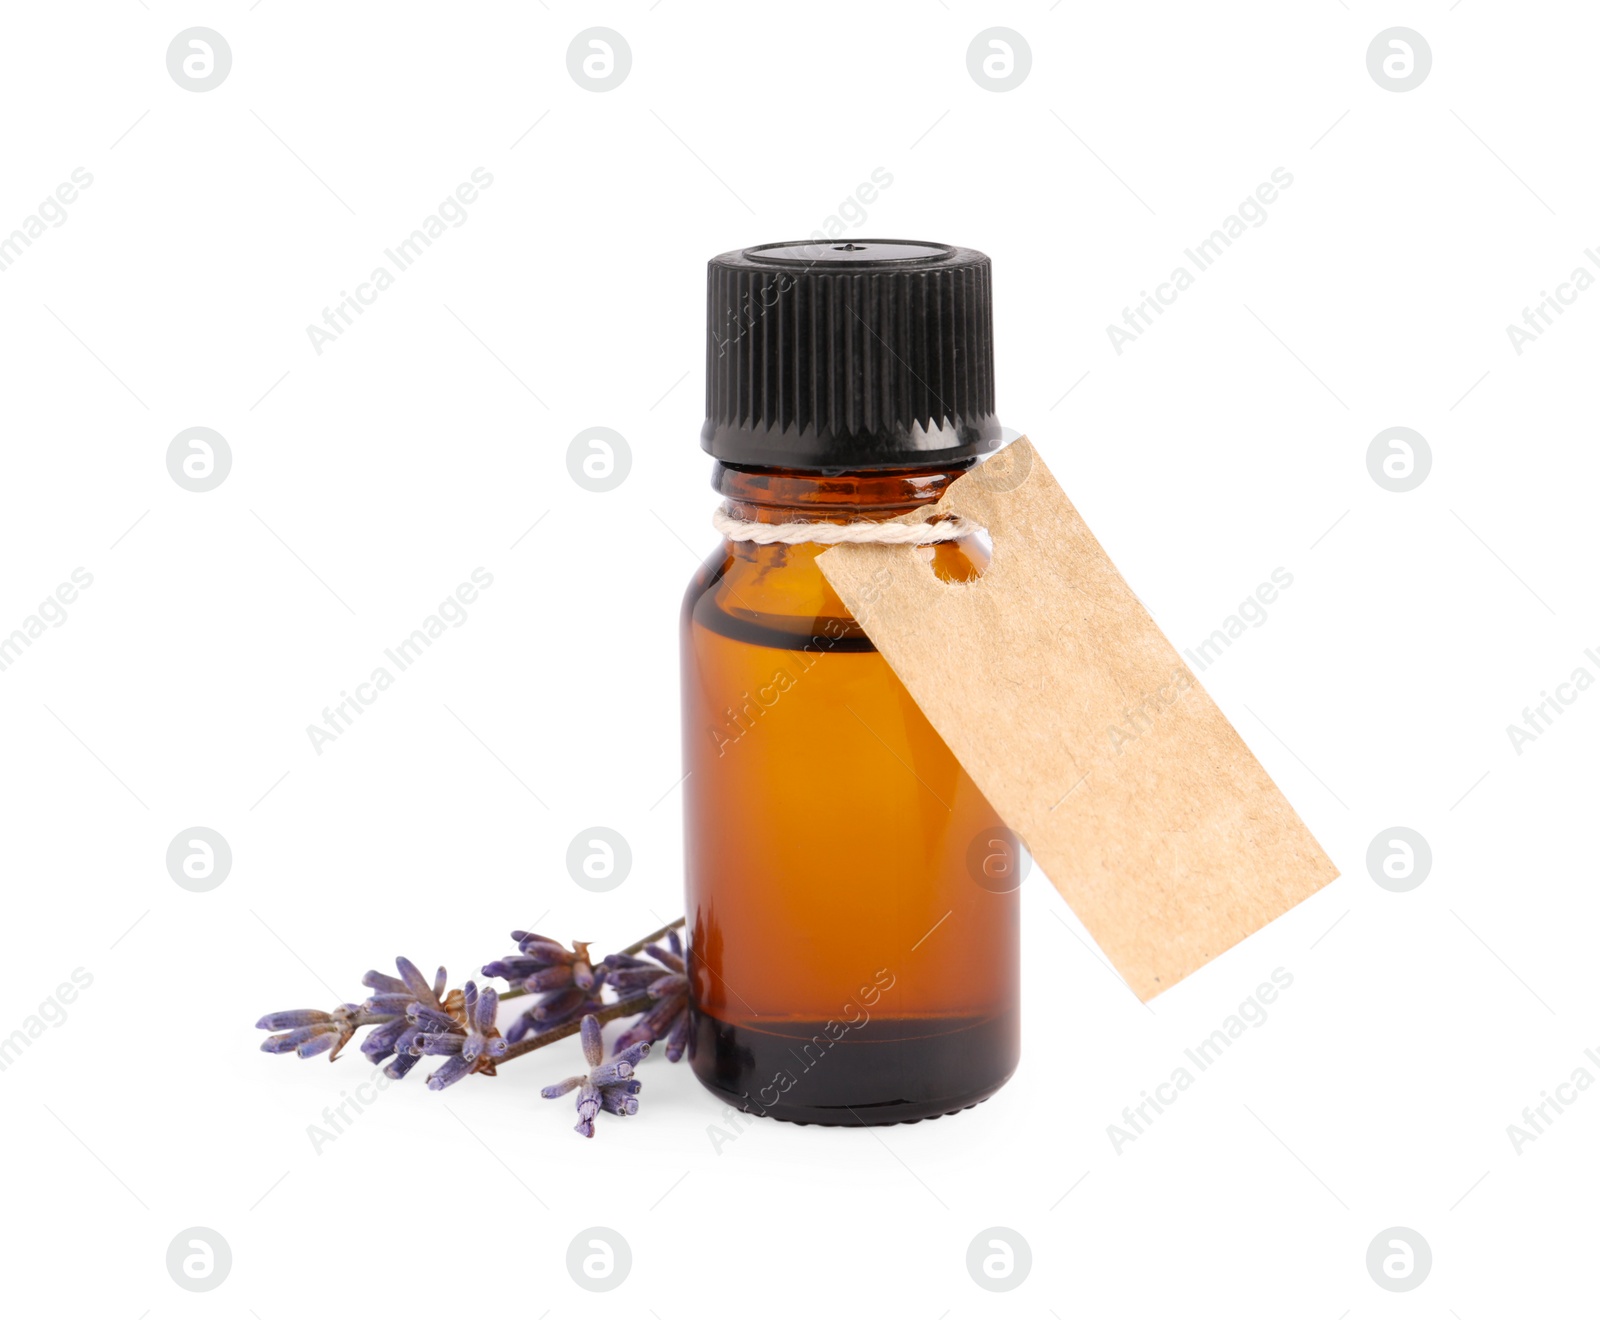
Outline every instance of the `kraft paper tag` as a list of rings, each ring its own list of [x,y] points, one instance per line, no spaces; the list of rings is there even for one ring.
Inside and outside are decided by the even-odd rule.
[[[961,514],[989,529],[994,558],[982,578],[962,585],[943,582],[932,573],[926,549],[876,544],[835,546],[818,558],[824,574],[971,777],[1036,860],[1140,999],[1148,1000],[1291,908],[1338,875],[1320,846],[1135,596],[1029,442],[1022,438],[954,483],[939,504],[900,519],[920,522],[936,514]]]

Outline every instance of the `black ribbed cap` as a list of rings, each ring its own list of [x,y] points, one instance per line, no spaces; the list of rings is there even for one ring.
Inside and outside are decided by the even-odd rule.
[[[994,402],[990,260],[980,251],[901,239],[767,244],[717,256],[708,263],[707,415],[701,445],[719,460],[738,465],[838,470],[934,465],[976,456],[998,447],[1001,435]]]

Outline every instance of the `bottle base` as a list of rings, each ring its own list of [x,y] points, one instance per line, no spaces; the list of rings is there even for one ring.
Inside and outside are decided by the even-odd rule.
[[[895,1115],[876,1115],[852,1111],[841,1117],[834,1111],[814,1111],[816,1116],[802,1117],[799,1110],[792,1112],[775,1110],[759,1111],[713,1088],[714,1093],[722,1096],[742,1112],[798,1126],[863,1126],[908,1125],[954,1115],[973,1108],[990,1098],[998,1086],[970,1103],[937,1112],[901,1116]]]
[[[990,1097],[1012,1076],[1018,1058],[1020,1033],[1017,1013],[982,1018],[875,1018],[849,1028],[837,1022],[784,1021],[756,1028],[726,1023],[702,1013],[694,1013],[689,1048],[690,1063],[702,1084],[737,1110],[802,1125],[867,1126],[910,1123],[957,1114]]]

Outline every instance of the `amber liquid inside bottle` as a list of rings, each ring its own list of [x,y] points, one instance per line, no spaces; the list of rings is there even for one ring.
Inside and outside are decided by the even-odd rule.
[[[1019,1054],[1018,895],[984,866],[1004,825],[823,576],[815,561],[825,547],[725,542],[696,575],[685,598],[682,626],[687,891],[693,1026],[689,1054],[699,1080],[739,1109],[800,1122],[851,1125],[911,1121],[953,1112],[986,1098],[1012,1074]],[[715,483],[737,518],[774,522],[888,518],[937,499],[965,467],[835,475],[718,466]],[[921,550],[931,572],[953,583],[969,580],[986,566],[985,547],[970,538]]]

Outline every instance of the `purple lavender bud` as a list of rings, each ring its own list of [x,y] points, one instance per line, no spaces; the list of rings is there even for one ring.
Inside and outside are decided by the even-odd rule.
[[[302,1058],[310,1058],[334,1049],[337,1040],[336,1036],[326,1033],[322,1033],[311,1038],[300,1045],[296,1051],[297,1055]]]
[[[494,977],[512,982],[521,981],[541,968],[544,965],[535,959],[524,957],[512,957],[493,961],[484,965],[481,970],[481,974],[487,977]]]
[[[625,1031],[618,1037],[614,1045],[614,1053],[621,1053],[638,1043],[649,1043],[651,1038],[647,1028],[641,1028],[637,1024]]]
[[[473,1066],[460,1056],[456,1055],[450,1058],[426,1080],[428,1089],[436,1091],[444,1089],[467,1076],[473,1071]]]
[[[643,950],[654,962],[644,962],[629,955],[611,955],[606,961],[612,967],[611,980],[620,993],[634,993],[643,988],[655,1002],[619,1036],[613,1047],[614,1057],[640,1043],[665,1041],[667,1061],[676,1062],[684,1056],[688,1035],[688,1003],[689,987],[683,954],[683,942],[675,928],[668,933],[668,947],[650,943]]]
[[[372,1013],[387,1017],[392,1016],[404,1017],[411,1004],[417,1001],[410,991],[403,989],[399,992],[382,992],[374,995],[367,1000],[364,1007]]]
[[[437,999],[437,994],[431,994],[429,984],[417,966],[404,956],[396,958],[396,965],[405,986],[417,999]]]
[[[614,1060],[631,1065],[637,1065],[650,1052],[651,1042],[645,1041],[635,1043],[630,1043],[626,1048],[614,1052]],[[630,1074],[624,1073],[620,1075],[625,1077]]]
[[[585,1078],[580,1075],[576,1075],[545,1087],[541,1091],[541,1097],[548,1099],[555,1099],[567,1094],[584,1082]]]
[[[576,1006],[584,1001],[584,994],[575,987],[568,986],[542,998],[537,1006],[530,1011],[535,1019],[552,1025],[569,1017]]]
[[[459,1029],[456,1020],[448,1014],[422,1003],[413,1003],[406,1009],[406,1019],[421,1031],[431,1033],[448,1033]]]
[[[537,936],[530,936],[519,942],[519,949],[521,953],[539,961],[544,965],[569,964],[573,961],[576,955],[559,944]]]
[[[619,1093],[613,1088],[608,1088],[602,1091],[601,1106],[607,1112],[623,1116],[630,1116],[638,1112],[638,1100],[630,1095]]]
[[[269,1014],[261,1018],[256,1025],[257,1029],[273,1031],[281,1031],[287,1029],[331,1024],[335,1021],[332,1014],[319,1010],[302,1009],[285,1011]],[[343,1006],[352,1011],[356,1009],[356,1005]]]
[[[665,1052],[668,1062],[678,1062],[683,1056],[687,1042],[689,1027],[689,1017],[687,1011],[683,1011],[676,1019],[667,1037]]]
[[[467,1037],[461,1048],[462,1055],[469,1062],[475,1063],[481,1058],[496,1060],[504,1057],[509,1047],[505,1039],[497,1034],[493,1036],[487,1036],[480,1032],[475,1032]]]
[[[419,1061],[417,1057],[405,1052],[397,1051],[396,1055],[384,1068],[384,1074],[394,1080],[401,1080],[414,1068]]]
[[[408,1026],[404,1019],[396,1019],[385,1023],[377,1027],[367,1036],[362,1045],[362,1051],[374,1062],[378,1062],[394,1051],[395,1042]]]
[[[685,970],[683,960],[679,953],[663,949],[659,945],[651,945],[646,947],[645,952],[664,966],[680,974]]]
[[[283,1053],[297,1050],[300,1045],[322,1032],[318,1026],[303,1026],[285,1034],[270,1038],[262,1044],[262,1050],[271,1053]]]
[[[600,1089],[590,1081],[585,1080],[579,1089],[576,1107],[581,1121],[591,1121],[599,1110],[600,1100]]]
[[[608,1086],[631,1077],[634,1070],[629,1062],[615,1060],[610,1063],[594,1067],[589,1074],[589,1080],[591,1084],[602,1087]]]
[[[581,1026],[581,1041],[583,1053],[591,1068],[600,1064],[603,1057],[602,1032],[597,1018],[591,1014],[584,1017]]]
[[[544,992],[572,985],[574,980],[573,968],[569,965],[560,965],[545,968],[535,972],[524,979],[524,987],[531,992]]]
[[[258,1029],[285,1032],[262,1043],[262,1051],[275,1054],[294,1053],[305,1059],[328,1052],[330,1060],[336,1057],[358,1029],[382,1020],[367,1012],[363,1005],[344,1004],[330,1012],[306,1009],[282,1011],[266,1015],[257,1021]]]

